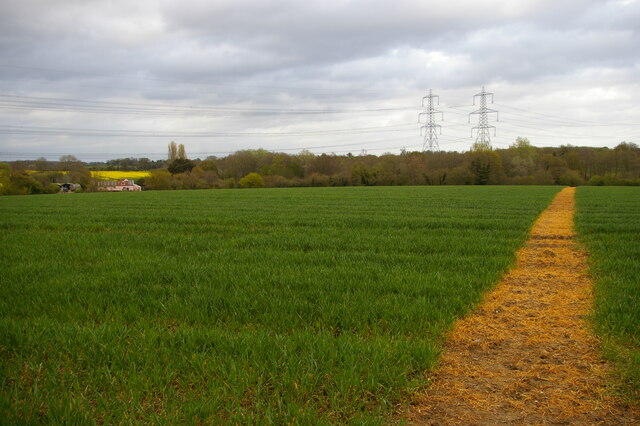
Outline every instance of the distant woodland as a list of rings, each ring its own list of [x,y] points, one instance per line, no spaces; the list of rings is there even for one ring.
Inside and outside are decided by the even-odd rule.
[[[535,147],[525,138],[518,138],[509,148],[492,150],[473,148],[467,152],[402,152],[398,154],[368,155],[364,153],[357,155],[314,154],[305,150],[297,154],[277,153],[259,149],[238,151],[225,157],[210,156],[205,159],[189,159],[183,145],[169,144],[167,160],[153,161],[147,158],[124,158],[103,162],[83,163],[70,155],[61,157],[59,161],[36,160],[0,163],[0,192],[4,194],[23,194],[57,192],[58,187],[51,184],[66,181],[81,184],[85,191],[97,190],[97,185],[90,175],[91,170],[148,171],[150,175],[135,180],[147,190],[226,188],[264,187],[442,185],[640,185],[640,147],[634,143],[622,142],[614,148],[596,148],[565,145],[558,147]]]

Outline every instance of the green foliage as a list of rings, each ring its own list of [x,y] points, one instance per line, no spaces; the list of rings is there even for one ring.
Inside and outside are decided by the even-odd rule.
[[[640,210],[640,188],[618,187],[580,187],[577,192],[577,205],[576,226],[582,239],[592,256],[590,273],[595,278],[596,292],[596,301],[594,319],[597,330],[606,342],[608,355],[617,362],[630,396],[636,400],[640,400]]]
[[[216,163],[214,159],[207,159],[203,161],[202,161],[198,164],[201,169],[205,171],[211,171],[215,173],[217,176],[218,172],[218,168]]]
[[[189,172],[195,167],[195,163],[191,160],[184,158],[177,158],[170,162],[167,169],[172,175]]]
[[[515,143],[509,146],[505,153],[505,162],[506,172],[508,176],[517,176],[521,177],[530,176],[536,171],[536,160],[538,156],[536,148],[532,146],[530,142],[527,138],[517,137]]]
[[[550,187],[430,187],[297,188],[256,191],[190,191],[80,194],[76,196],[4,197],[0,199],[2,279],[0,290],[0,362],[2,370],[0,417],[7,423],[108,424],[128,423],[183,424],[389,423],[394,408],[424,382],[422,373],[435,365],[443,335],[455,319],[467,312],[510,266],[532,223],[558,190]]]
[[[168,166],[172,176],[154,180],[144,188],[173,189],[233,188],[239,186],[239,180],[251,173],[261,174],[265,186],[273,187],[429,185],[581,185],[587,182],[594,185],[640,185],[640,148],[632,143],[623,142],[613,149],[568,146],[535,148],[528,139],[519,137],[508,149],[491,150],[488,145],[475,144],[469,152],[409,152],[404,150],[398,155],[387,153],[380,155],[345,155],[327,154],[315,155],[307,150],[296,154],[274,153],[262,149],[242,150],[221,158],[211,156],[203,160],[188,160],[183,145],[169,144],[169,157],[172,161],[126,158],[100,163],[91,163],[92,170],[152,170]],[[32,175],[44,187],[48,186],[55,171],[77,169],[57,178],[57,182],[66,180],[81,184],[85,190],[92,191],[96,189],[84,164],[72,156],[62,156],[59,162],[48,162],[44,159],[11,162],[16,170],[32,170],[37,167],[50,170]],[[3,184],[0,194],[8,193],[9,185]],[[10,193],[32,193],[30,189],[22,189]]]
[[[65,175],[64,180],[67,182],[80,184],[83,189],[86,189],[90,187],[92,182],[91,174],[89,170],[81,164],[79,164],[73,168]]]
[[[239,183],[242,188],[260,188],[264,187],[264,181],[261,175],[257,173],[250,173],[240,179]]]
[[[492,151],[483,150],[479,150],[470,153],[470,164],[469,168],[474,180],[473,184],[480,185],[495,185],[501,183],[503,176],[502,162],[498,154]]]
[[[470,150],[472,152],[480,152],[491,151],[491,147],[489,143],[487,142],[474,142]]]
[[[588,185],[595,186],[640,186],[640,179],[628,179],[612,176],[604,176],[594,175],[588,180]]]
[[[264,176],[281,176],[288,179],[296,177],[300,178],[304,177],[304,171],[300,163],[290,156],[285,154],[273,154],[270,164],[265,164],[260,167],[260,174]]]
[[[104,163],[94,163],[90,166],[92,170],[120,171],[146,171],[159,168],[166,166],[166,160],[151,160],[145,157],[137,158],[130,157],[128,158],[122,158],[109,160]],[[137,179],[135,183],[138,183]]]
[[[89,188],[92,182],[91,173],[84,164],[75,157],[71,155],[66,155],[61,157],[60,158],[60,170],[68,172],[61,177],[65,183],[71,183],[80,184],[85,189]]]
[[[227,178],[223,180],[222,181],[219,187],[219,188],[228,189],[236,188],[237,186],[236,180],[233,178]]]
[[[536,157],[536,148],[532,146],[532,145],[528,138],[521,137],[517,137],[515,143],[509,146],[509,149],[514,151],[522,158],[532,158],[532,159]]]
[[[533,180],[533,184],[536,185],[552,185],[556,184],[554,178],[549,171],[543,170],[539,170],[535,172],[536,173],[532,176]]]
[[[535,171],[535,164],[533,159],[529,157],[514,156],[511,159],[509,166],[511,176],[518,176],[522,177],[529,176]]]
[[[241,150],[221,160],[220,163],[219,168],[222,172],[224,178],[234,178],[238,180],[251,172],[258,173],[262,167],[270,163],[274,155],[263,149],[258,149],[256,150]]]
[[[39,171],[46,171],[51,170],[51,165],[47,160],[47,159],[43,157],[39,157],[34,163],[34,165],[33,169]]]
[[[9,165],[5,163],[0,163],[0,195],[23,195],[32,194],[51,193],[50,183],[42,183],[32,175],[23,170],[11,169]]]
[[[567,170],[566,172],[559,176],[558,180],[558,184],[568,186],[577,186],[585,184],[584,180],[580,174],[574,170]]]
[[[164,190],[171,189],[171,176],[168,170],[164,169],[157,169],[155,170],[151,170],[149,176],[145,180],[145,189],[158,190]]]
[[[371,171],[363,164],[358,162],[353,165],[351,171],[352,183],[355,185],[364,185],[368,186],[370,185],[374,185],[376,181],[376,173]]]
[[[31,176],[35,179],[39,181],[43,186],[47,186],[52,183],[59,183],[64,182],[65,178],[64,174],[58,171],[50,171],[48,172],[33,173]]]

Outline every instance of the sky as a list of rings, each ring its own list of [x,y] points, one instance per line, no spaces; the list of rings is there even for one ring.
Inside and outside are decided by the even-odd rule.
[[[571,145],[613,148],[622,141],[640,143],[640,0],[377,0],[361,1],[339,0],[142,0],[132,1],[74,0],[1,0],[0,13],[0,161],[72,155],[86,162],[129,157],[166,158],[168,142],[184,143],[189,158],[221,157],[242,149],[263,149],[294,154],[306,149],[315,153],[381,154],[423,150],[424,140],[418,118],[424,97],[432,90],[437,111],[439,150],[466,152],[476,139],[481,97],[473,97],[485,87],[487,107],[498,112],[489,114],[491,146],[504,149],[523,136],[536,147]]]

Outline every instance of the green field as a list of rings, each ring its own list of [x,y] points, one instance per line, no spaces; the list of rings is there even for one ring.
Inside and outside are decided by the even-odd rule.
[[[443,335],[454,319],[466,312],[509,267],[535,219],[560,187],[376,187],[185,191],[51,195],[0,198],[2,283],[0,290],[0,353],[2,368],[0,417],[9,422],[156,422],[165,423],[348,422],[387,423],[394,408],[423,384],[423,373],[436,363]]]
[[[625,389],[633,399],[640,400],[640,187],[580,187],[576,195],[578,211],[576,218],[576,226],[581,238],[591,255],[591,273],[595,280],[596,302],[594,316],[594,322],[598,331],[603,338],[605,349],[619,367]]]

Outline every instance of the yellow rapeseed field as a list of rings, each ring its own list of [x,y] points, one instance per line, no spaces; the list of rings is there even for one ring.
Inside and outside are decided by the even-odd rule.
[[[145,171],[91,171],[91,177],[98,179],[105,180],[133,179],[142,178],[149,176],[149,172]],[[35,170],[25,170],[28,174],[41,173],[42,172]],[[67,171],[50,171],[47,173],[56,173],[67,174]]]
[[[127,179],[132,179],[141,178],[149,176],[149,173],[145,171],[92,171],[91,176],[98,179],[110,180]]]

